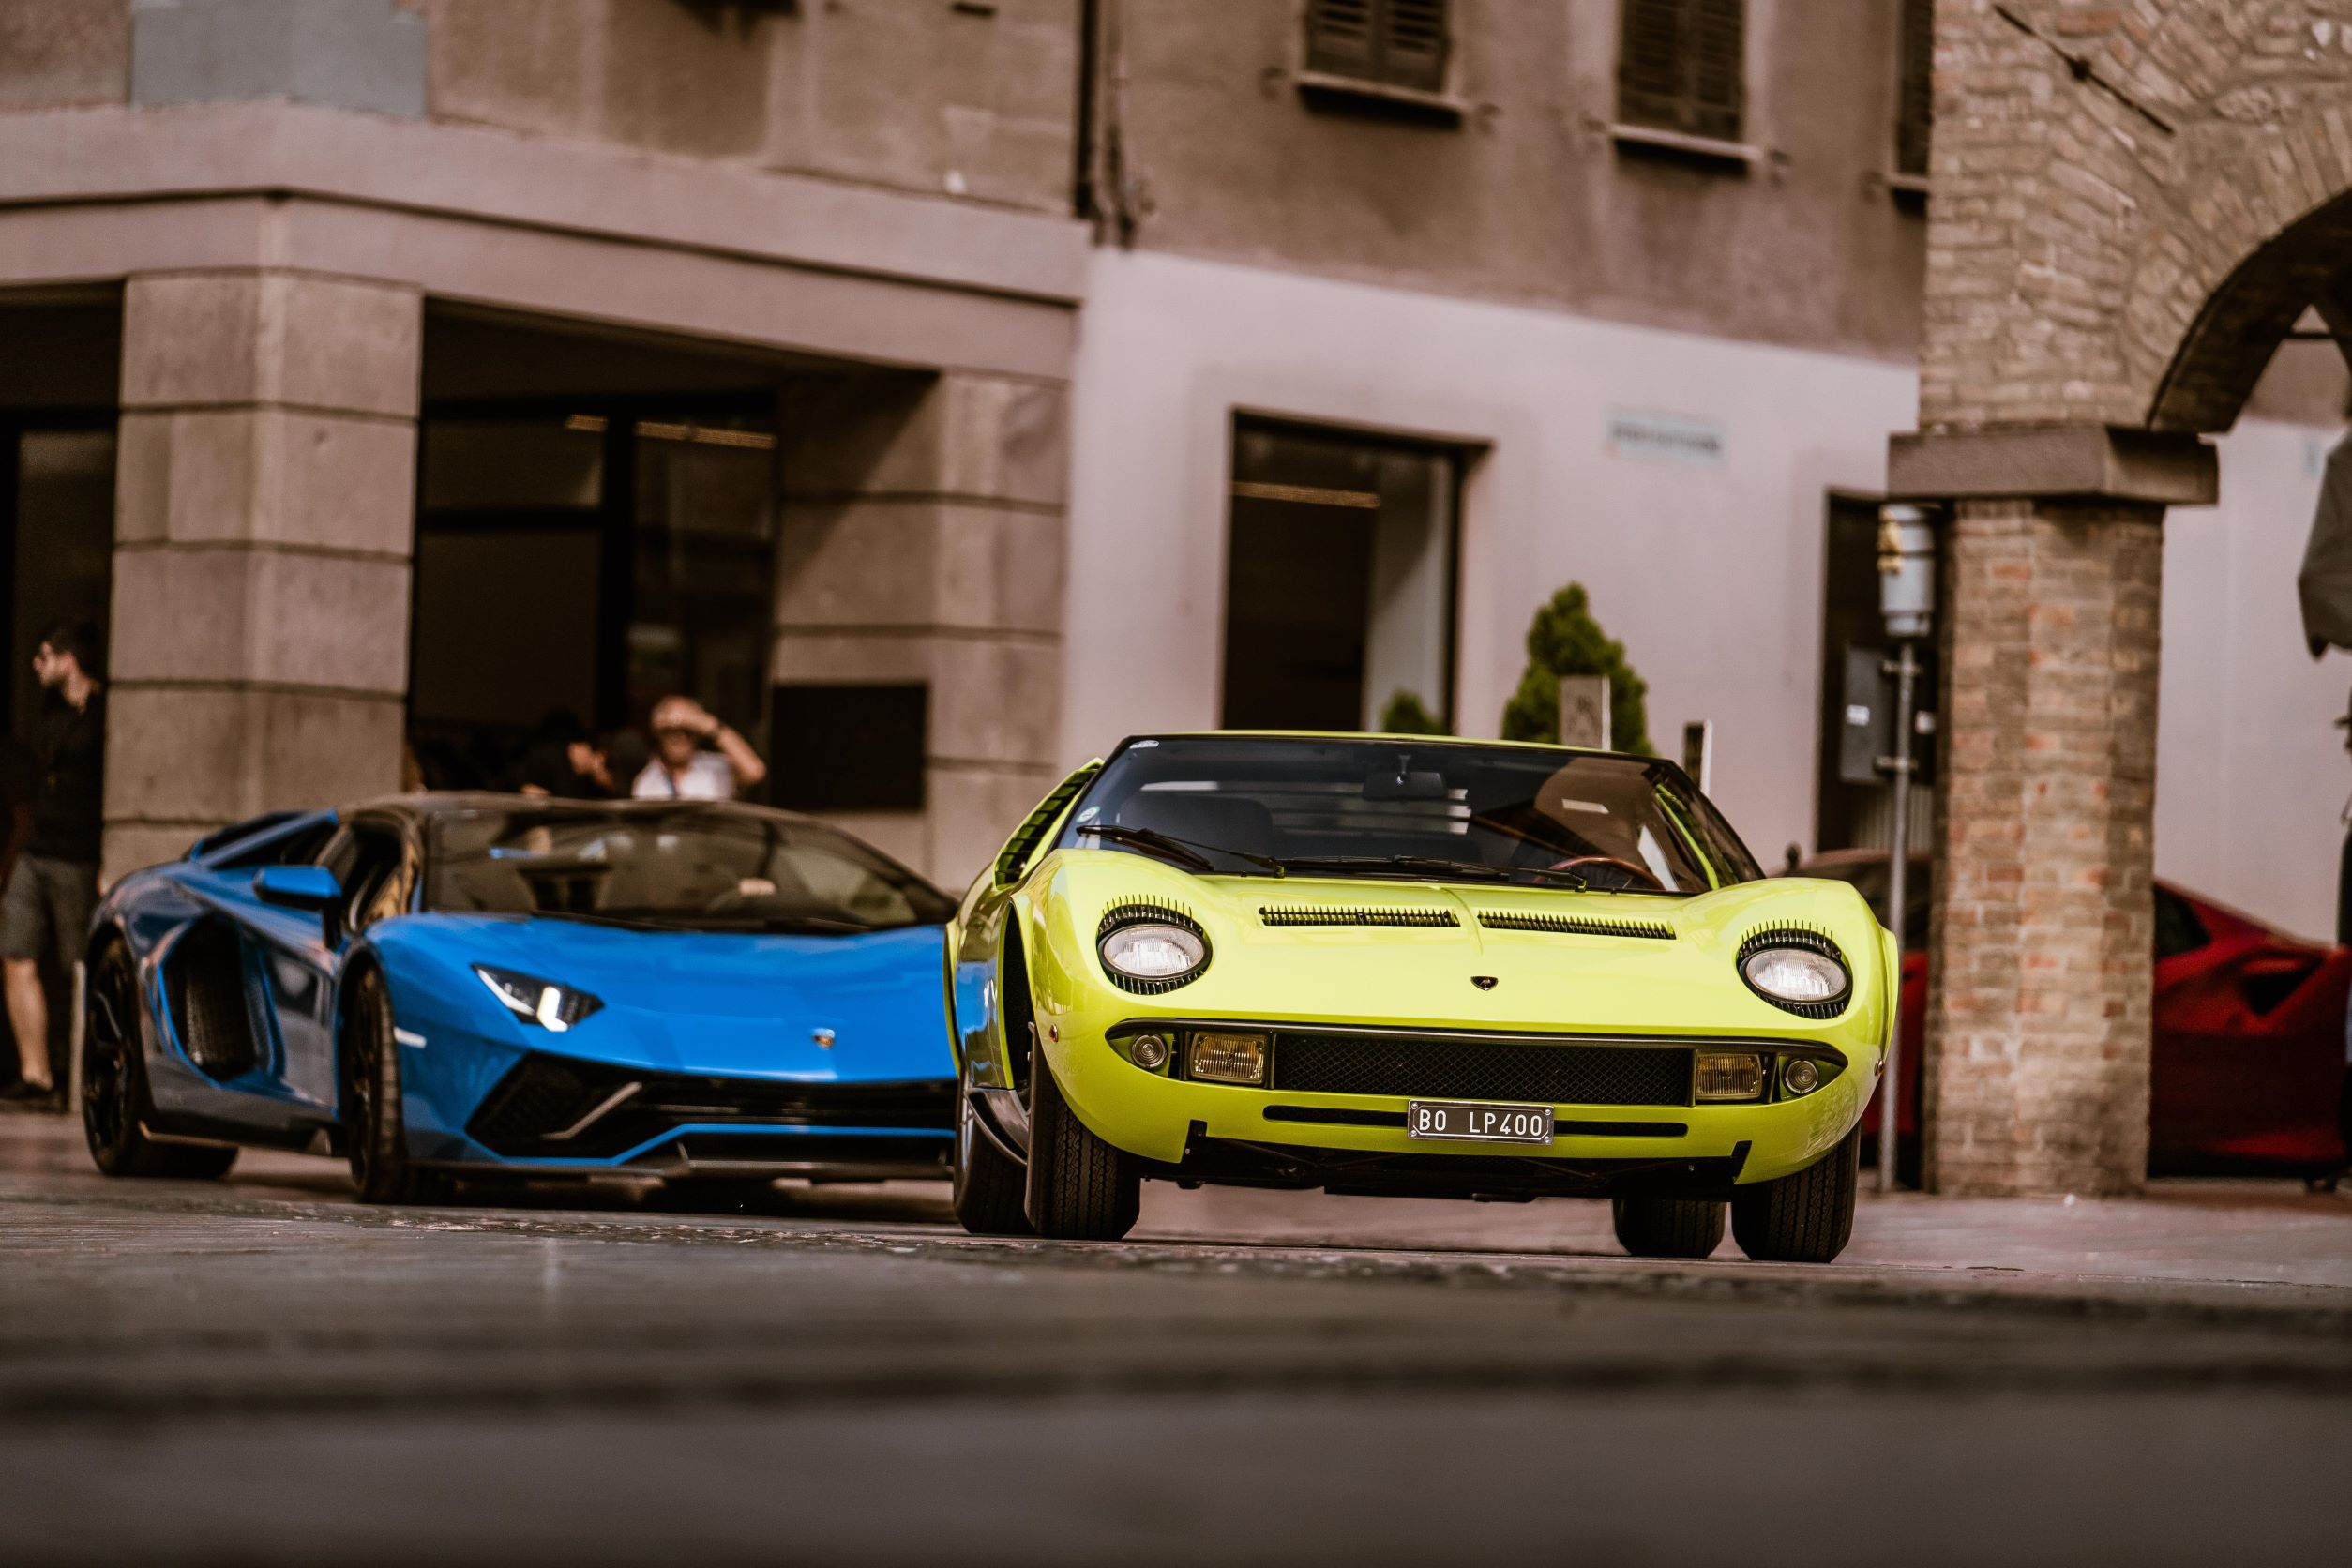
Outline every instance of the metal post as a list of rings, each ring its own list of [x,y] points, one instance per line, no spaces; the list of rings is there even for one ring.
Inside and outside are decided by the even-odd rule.
[[[1881,762],[1892,778],[1892,815],[1886,926],[1894,937],[1896,994],[1900,996],[1907,872],[1909,794],[1913,771],[1912,738],[1915,679],[1919,671],[1912,639],[1898,640],[1898,654],[1889,670],[1896,678],[1897,689],[1893,755]],[[1900,1095],[1900,1027],[1898,1019],[1880,1084],[1880,1127],[1877,1145],[1877,1184],[1881,1194],[1895,1191]]]

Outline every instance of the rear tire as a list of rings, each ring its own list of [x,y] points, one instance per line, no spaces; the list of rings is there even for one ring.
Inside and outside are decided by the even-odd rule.
[[[1850,1238],[1858,1184],[1859,1130],[1849,1133],[1830,1153],[1804,1169],[1775,1180],[1736,1188],[1731,1202],[1731,1229],[1741,1250],[1754,1261],[1829,1263],[1842,1252]]]
[[[957,1087],[957,1110],[953,1174],[953,1211],[967,1233],[983,1236],[1027,1236],[1034,1233],[1025,1212],[1026,1169],[1006,1156],[977,1123],[978,1112],[972,1102],[968,1080],[959,1069]]]
[[[1613,1199],[1612,1211],[1616,1236],[1628,1254],[1641,1258],[1698,1259],[1708,1258],[1720,1244],[1726,1230],[1726,1204],[1720,1200],[1636,1196]]]
[[[445,1199],[452,1189],[447,1177],[416,1168],[409,1157],[404,1122],[404,1108],[391,1001],[381,973],[369,967],[352,978],[343,1047],[343,1120],[348,1158],[358,1199],[369,1204],[409,1204]]]
[[[1031,1141],[1024,1210],[1036,1234],[1048,1239],[1114,1241],[1125,1236],[1139,1217],[1141,1176],[1133,1158],[1091,1133],[1068,1108],[1042,1051],[1031,1063]]]
[[[126,948],[110,942],[92,968],[85,990],[82,1118],[86,1142],[98,1169],[111,1177],[209,1180],[225,1176],[237,1159],[235,1147],[165,1143],[149,1137],[143,1123],[153,1115],[144,1069],[142,1019],[135,968]]]

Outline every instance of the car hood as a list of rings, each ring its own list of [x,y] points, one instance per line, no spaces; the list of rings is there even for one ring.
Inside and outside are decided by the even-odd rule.
[[[442,961],[443,983],[465,997],[475,1027],[509,1028],[528,1046],[667,1071],[759,1074],[814,1080],[927,1078],[953,1074],[942,1004],[942,930],[936,926],[833,936],[640,931],[559,920],[431,915],[402,921],[402,946],[429,945]],[[572,1030],[551,1035],[505,1016],[486,988],[461,971],[475,963],[498,967],[587,992],[603,1005]]]

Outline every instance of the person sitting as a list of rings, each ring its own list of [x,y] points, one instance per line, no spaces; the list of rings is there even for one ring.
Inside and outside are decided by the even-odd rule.
[[[740,733],[713,716],[691,698],[674,694],[655,704],[651,721],[656,754],[634,780],[632,793],[636,798],[731,800],[761,783],[767,776],[766,765]]]

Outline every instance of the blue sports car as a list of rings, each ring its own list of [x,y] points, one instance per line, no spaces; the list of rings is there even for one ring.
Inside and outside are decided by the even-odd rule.
[[[942,929],[953,902],[914,873],[834,828],[776,810],[703,802],[581,803],[520,796],[450,794],[400,797],[348,810],[272,814],[211,834],[179,861],[125,877],[100,905],[87,954],[83,1110],[87,1141],[99,1168],[115,1175],[220,1176],[244,1144],[343,1153],[367,1201],[415,1201],[445,1193],[453,1174],[566,1175],[622,1172],[680,1180],[872,1179],[945,1175],[953,1141],[955,1077],[942,1004]]]

